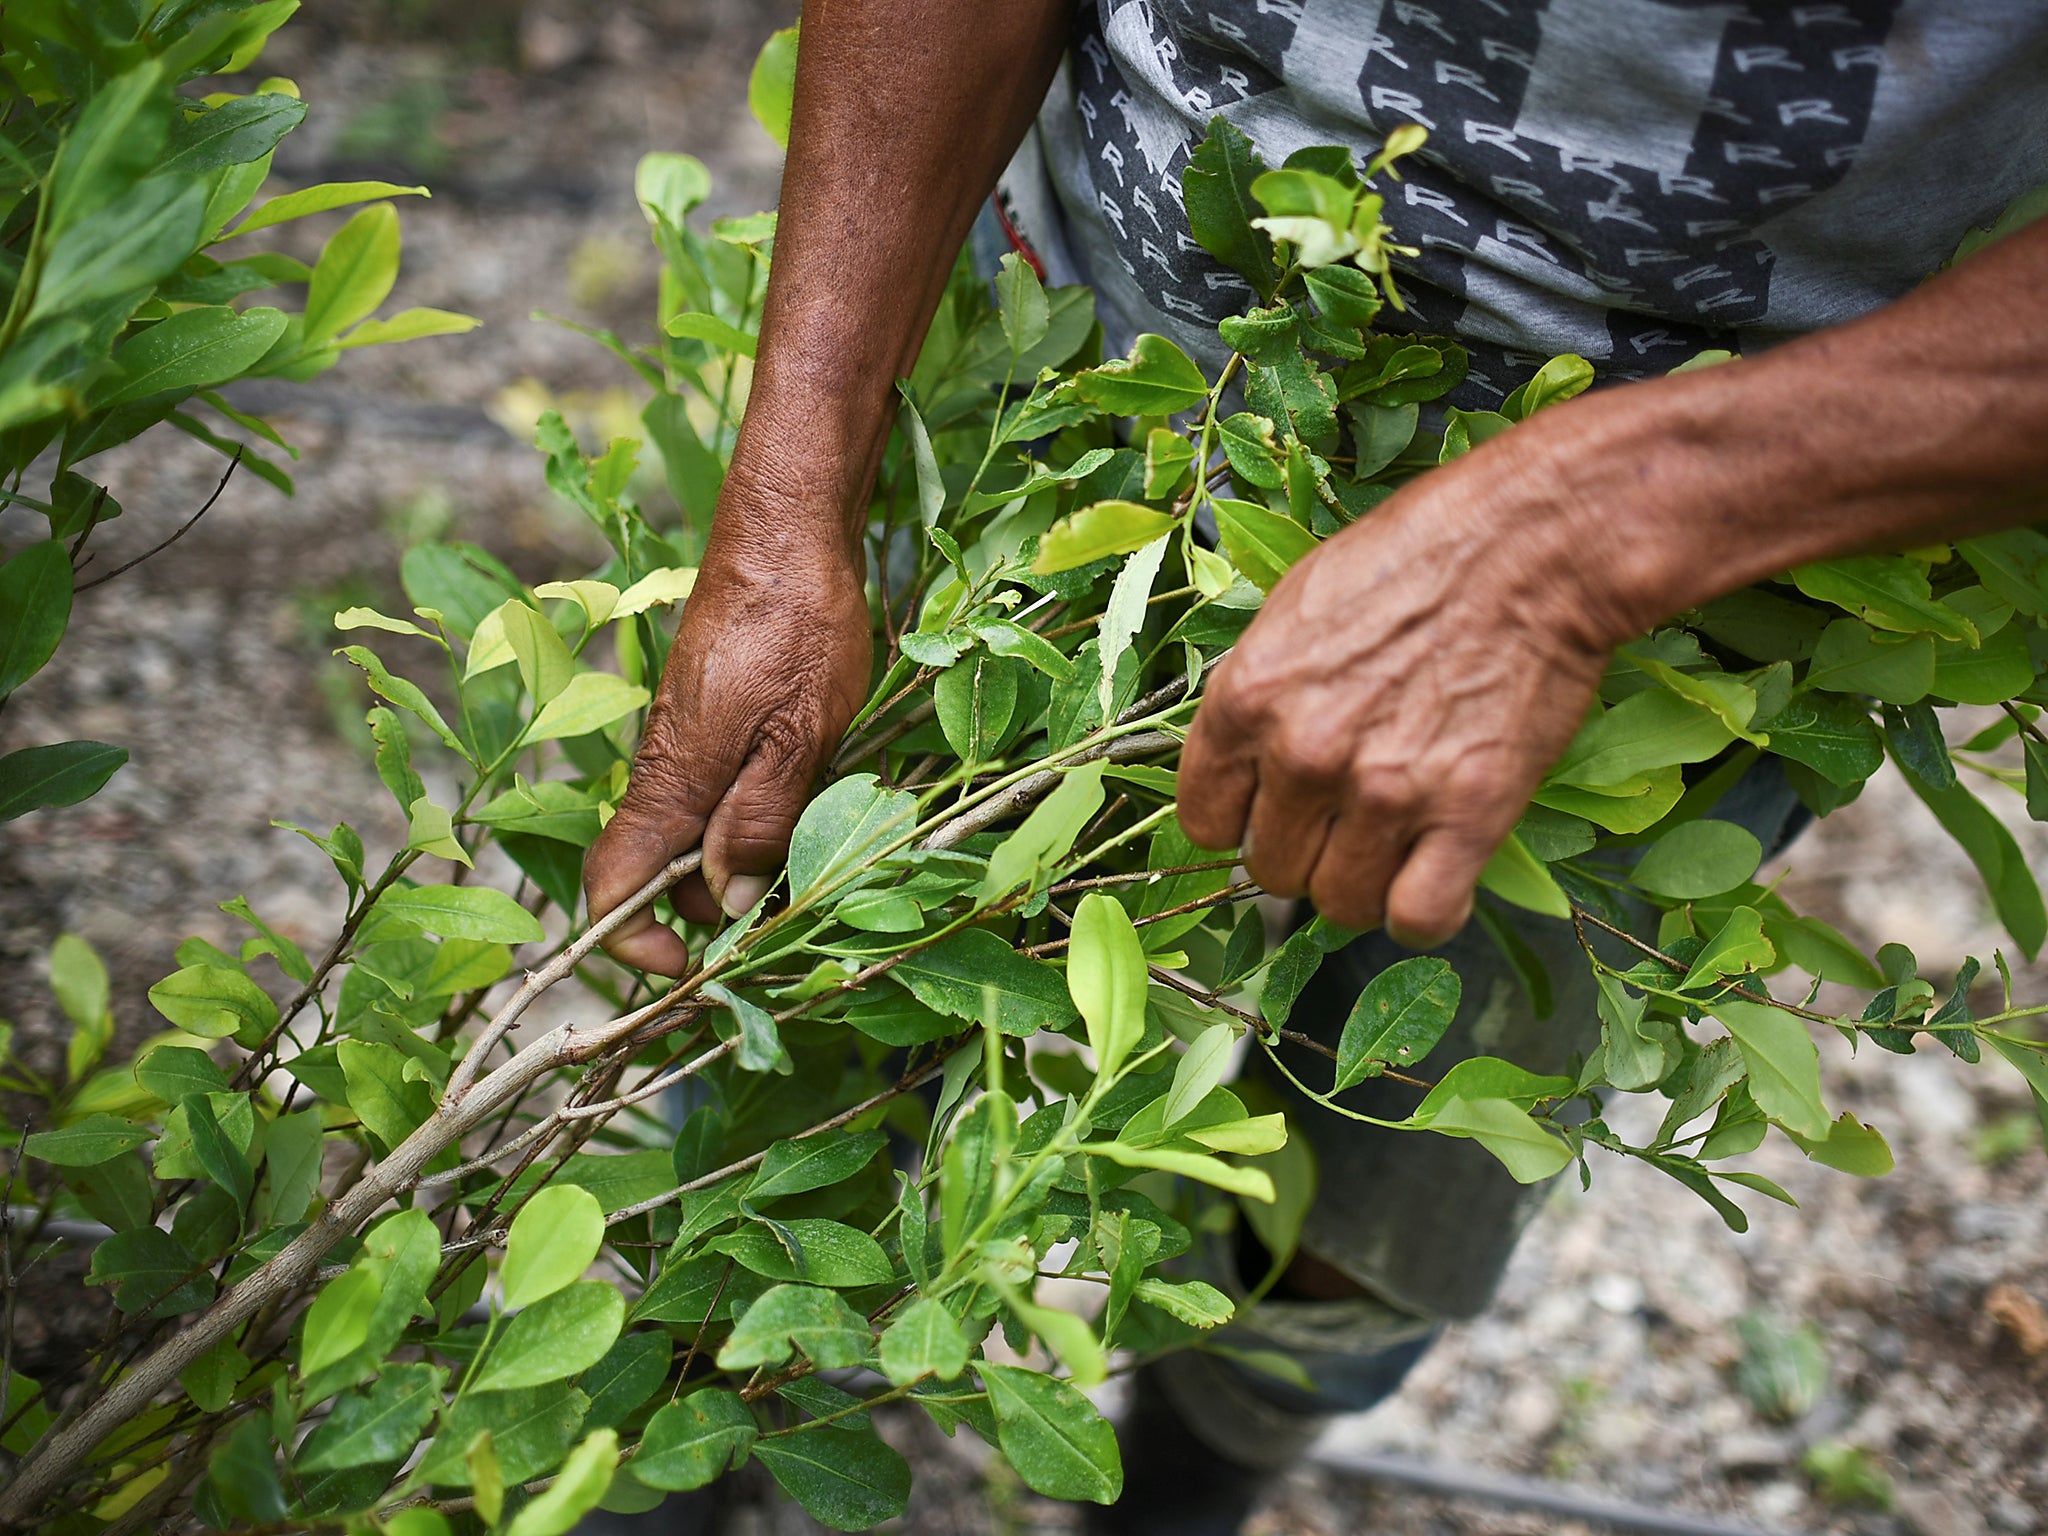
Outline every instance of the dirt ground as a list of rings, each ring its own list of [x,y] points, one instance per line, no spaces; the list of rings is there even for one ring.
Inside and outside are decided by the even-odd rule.
[[[445,11],[410,0],[366,8],[314,0],[265,65],[301,81],[314,112],[278,165],[281,179],[371,175],[430,181],[438,195],[403,207],[407,262],[396,302],[467,310],[487,322],[475,335],[355,356],[316,385],[273,392],[276,420],[302,452],[292,501],[244,476],[188,536],[141,568],[81,598],[59,657],[0,718],[0,749],[82,734],[129,746],[132,764],[82,808],[27,817],[0,832],[0,1007],[40,1066],[61,1054],[42,958],[59,931],[85,934],[114,969],[116,1016],[129,1043],[155,1028],[144,994],[188,933],[225,941],[235,927],[214,905],[241,892],[274,924],[310,943],[331,929],[340,892],[321,854],[268,821],[354,822],[375,850],[401,833],[356,738],[365,700],[336,660],[327,615],[353,601],[397,601],[396,560],[409,539],[446,532],[487,544],[532,580],[583,574],[597,554],[588,532],[546,496],[534,453],[509,432],[544,392],[602,420],[625,379],[601,351],[531,312],[644,327],[656,272],[631,195],[632,165],[645,149],[688,149],[713,166],[719,212],[771,205],[780,157],[745,112],[745,72],[760,39],[795,7],[738,0],[657,0],[600,8],[497,1]],[[1658,1506],[1724,1515],[1770,1530],[2018,1536],[2048,1529],[2048,1205],[2044,1159],[2018,1076],[2000,1065],[1850,1051],[1823,1039],[1831,1102],[1884,1129],[1901,1171],[1867,1183],[1825,1170],[1776,1141],[1751,1161],[1801,1201],[1796,1211],[1753,1199],[1751,1232],[1737,1237],[1688,1192],[1638,1167],[1601,1163],[1591,1193],[1561,1188],[1526,1238],[1496,1309],[1447,1335],[1390,1403],[1332,1428],[1327,1444],[1559,1480]],[[2002,941],[1968,868],[1901,784],[1885,778],[1784,857],[1786,894],[1867,942],[1906,940],[1936,977]],[[1408,1494],[1304,1467],[1256,1517],[1262,1535],[1541,1533],[1576,1527]],[[900,1419],[894,1428],[920,1469],[909,1533],[1067,1531],[1076,1514],[1028,1495],[977,1446]],[[219,470],[200,453],[156,440],[104,467],[127,513],[94,542],[109,565],[144,551],[203,501]],[[1826,1379],[1812,1407],[1788,1426],[1767,1422],[1740,1389],[1738,1320],[1753,1314],[1817,1331]],[[18,1364],[38,1374],[67,1349],[79,1265],[58,1260],[23,1318]],[[1890,1508],[1830,1501],[1800,1465],[1809,1445],[1858,1447],[1894,1487]],[[812,1529],[793,1507],[765,1502],[735,1519],[752,1536]],[[2030,967],[2017,978],[2022,995],[2048,996],[2048,972]],[[2048,869],[2048,838],[2021,826],[2030,861]]]

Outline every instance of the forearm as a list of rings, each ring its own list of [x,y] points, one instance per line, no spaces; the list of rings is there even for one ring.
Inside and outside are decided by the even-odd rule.
[[[838,508],[841,536],[855,534],[894,409],[893,381],[909,373],[966,232],[1043,99],[1069,32],[1073,0],[942,0],[811,0],[805,7],[789,156],[753,387],[734,467],[759,494],[721,509],[728,537],[779,539],[814,534],[821,507]]]
[[[1729,590],[1806,562],[1844,554],[1941,542],[2040,517],[2048,484],[2048,226],[2019,233],[1873,315],[1735,365],[1685,374],[1572,402],[1529,438],[1526,472],[1550,475],[1561,547],[1597,548],[1610,573],[1603,611],[1593,616],[1608,643]]]

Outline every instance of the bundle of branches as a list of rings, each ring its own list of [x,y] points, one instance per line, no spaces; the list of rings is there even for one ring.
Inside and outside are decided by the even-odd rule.
[[[1487,871],[1481,904],[1576,920],[1600,999],[1603,1046],[1566,1076],[1482,1055],[1435,1074],[1428,1059],[1460,999],[1452,966],[1418,955],[1372,980],[1331,1049],[1290,1028],[1289,1010],[1342,931],[1318,919],[1271,947],[1255,889],[1188,841],[1173,816],[1176,754],[1205,678],[1290,566],[1405,482],[1588,384],[1586,363],[1560,357],[1492,412],[1421,413],[1463,376],[1454,343],[1370,330],[1390,292],[1381,202],[1340,153],[1308,152],[1271,172],[1220,122],[1184,182],[1197,234],[1259,287],[1262,307],[1221,327],[1229,361],[1211,374],[1157,335],[1102,363],[1087,291],[1047,291],[1013,258],[993,287],[964,269],[943,300],[882,469],[869,529],[879,658],[871,693],[770,894],[716,930],[683,922],[666,897],[689,855],[596,926],[576,926],[578,864],[616,803],[744,398],[774,219],[689,223],[708,183],[694,160],[651,157],[639,191],[667,269],[659,341],[615,348],[655,392],[643,416],[685,523],[645,513],[663,495],[626,439],[588,457],[558,416],[541,422],[550,485],[604,532],[614,556],[588,578],[527,589],[481,549],[428,543],[403,562],[412,618],[352,608],[337,621],[428,667],[411,681],[364,644],[344,648],[375,690],[376,761],[412,832],[377,868],[349,825],[312,833],[350,894],[345,923],[316,961],[238,898],[239,953],[192,940],[150,996],[177,1031],[105,1066],[105,979],[75,940],[55,957],[59,993],[80,1025],[68,1083],[12,1079],[51,1104],[16,1177],[36,1202],[19,1263],[53,1215],[104,1221],[91,1279],[112,1289],[116,1320],[76,1384],[8,1380],[0,1519],[60,1532],[126,1531],[194,1517],[216,1527],[565,1532],[589,1507],[642,1508],[754,1458],[826,1525],[855,1530],[903,1511],[910,1470],[872,1428],[871,1407],[896,1399],[997,1444],[1029,1486],[1051,1497],[1112,1500],[1122,1483],[1114,1435],[1081,1391],[1129,1362],[1200,1343],[1244,1298],[1174,1267],[1200,1230],[1241,1218],[1285,1262],[1314,1178],[1282,1116],[1224,1083],[1239,1047],[1261,1053],[1332,1115],[1367,1078],[1396,1079],[1413,1110],[1378,1125],[1476,1140],[1525,1182],[1610,1154],[1650,1162],[1743,1222],[1727,1187],[1784,1195],[1737,1159],[1775,1128],[1820,1162],[1870,1175],[1891,1165],[1881,1132],[1825,1107],[1812,1025],[1908,1052],[1925,1036],[1969,1059],[1994,1050],[2048,1096],[2036,1005],[1971,1014],[1974,964],[1944,1000],[1897,945],[1875,961],[1753,880],[1763,851],[1715,802],[1751,762],[1772,754],[1818,810],[1842,803],[1892,752],[1982,868],[2022,950],[2042,940],[2041,900],[2001,825],[1957,779],[1937,716],[1944,702],[2008,703],[2007,722],[1959,752],[2019,783],[1990,753],[2018,732],[2040,803],[2034,635],[2048,609],[2039,534],[1815,566],[1622,651],[1586,724]],[[608,928],[648,905],[687,941],[691,964],[673,985],[620,970],[596,949]],[[1793,966],[1868,994],[1850,1013],[1774,998],[1769,978]],[[1618,1093],[1668,1099],[1658,1133],[1635,1145],[1605,1116]],[[1092,1318],[1038,1299],[1052,1274],[1100,1287]]]

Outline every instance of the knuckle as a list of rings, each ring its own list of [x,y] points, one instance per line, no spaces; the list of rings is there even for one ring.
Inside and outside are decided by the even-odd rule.
[[[1381,760],[1365,760],[1352,765],[1349,786],[1350,799],[1359,809],[1378,819],[1407,818],[1425,799],[1422,780],[1411,764]]]
[[[1268,759],[1274,771],[1284,779],[1325,786],[1341,782],[1349,766],[1346,748],[1342,738],[1324,722],[1306,719],[1293,722],[1276,733],[1268,749]]]

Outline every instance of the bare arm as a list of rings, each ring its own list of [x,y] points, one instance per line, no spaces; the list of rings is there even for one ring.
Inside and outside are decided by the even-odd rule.
[[[686,609],[622,806],[585,862],[591,918],[613,908],[674,856],[703,844],[705,880],[678,898],[697,920],[752,906],[786,853],[789,834],[814,782],[867,691],[872,651],[861,538],[870,486],[894,415],[893,382],[910,370],[963,238],[1041,103],[1070,31],[1073,0],[812,0],[805,6],[789,157],[752,391],[697,586]],[[625,962],[674,975],[687,959],[680,939],[643,916],[628,921],[606,946]]]
[[[2048,224],[2015,235],[1882,311],[1751,360],[1590,395],[1551,410],[1402,493],[1290,571],[1212,684],[1182,762],[1180,810],[1191,837],[1213,848],[1247,843],[1249,869],[1270,891],[1309,896],[1335,920],[1425,944],[1446,937],[1466,920],[1477,876],[1581,721],[1612,649],[1667,616],[1800,563],[1851,552],[1933,543],[2041,516],[2048,485]]]

